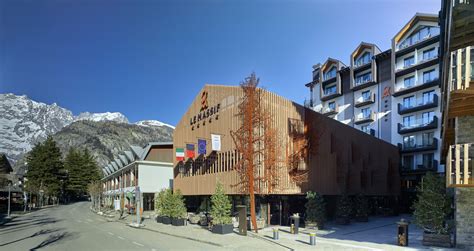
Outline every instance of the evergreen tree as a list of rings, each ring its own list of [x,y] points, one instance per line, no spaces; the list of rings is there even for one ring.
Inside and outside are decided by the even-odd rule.
[[[211,210],[211,214],[213,218],[213,223],[216,224],[230,224],[232,223],[231,214],[231,209],[232,205],[230,200],[228,196],[226,195],[222,184],[221,183],[217,183],[215,193],[211,197],[212,206]]]
[[[306,196],[307,200],[308,200],[306,204],[305,203],[306,211],[306,220],[309,222],[313,223],[317,223],[318,227],[319,228],[324,226],[324,223],[326,218],[326,214],[324,198],[319,194],[318,193],[309,191]]]
[[[87,149],[81,151],[77,149],[71,148],[66,156],[64,165],[68,173],[67,191],[71,196],[75,197],[79,197],[87,193],[89,183],[90,184],[99,181],[100,178],[99,169],[96,162],[94,158]]]
[[[446,218],[451,211],[450,202],[446,195],[446,189],[442,179],[434,174],[430,172],[425,175],[421,184],[417,189],[417,199],[413,205],[415,222],[419,226],[428,232],[440,234],[447,233],[449,230],[445,223]]]
[[[170,203],[170,217],[175,218],[185,218],[186,216],[187,210],[184,203],[184,199],[179,189],[174,193],[171,193],[171,195],[168,200],[168,203]]]

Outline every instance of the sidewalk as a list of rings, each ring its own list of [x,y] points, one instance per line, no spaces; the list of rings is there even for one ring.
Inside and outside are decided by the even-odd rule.
[[[349,225],[343,226],[328,223],[325,230],[317,230],[300,228],[298,235],[291,234],[289,227],[279,226],[275,226],[279,231],[279,240],[273,240],[273,227],[268,227],[259,231],[258,234],[248,231],[248,236],[237,235],[236,228],[232,234],[224,235],[214,234],[203,227],[196,225],[190,224],[180,227],[156,223],[151,215],[144,214],[144,226],[139,230],[146,231],[151,231],[163,234],[192,240],[213,245],[218,249],[239,250],[334,250],[449,250],[445,249],[422,246],[422,230],[411,223],[409,227],[409,247],[405,248],[396,245],[396,235],[397,227],[396,222],[402,218],[409,219],[409,216],[387,217],[371,217],[368,223],[358,223],[354,222]],[[135,220],[135,216],[130,215],[118,220],[118,213],[114,212],[114,218],[109,217],[109,221],[116,221],[125,224],[131,223]],[[316,246],[309,246],[309,233],[316,233]],[[111,216],[111,212],[104,212],[104,214]]]

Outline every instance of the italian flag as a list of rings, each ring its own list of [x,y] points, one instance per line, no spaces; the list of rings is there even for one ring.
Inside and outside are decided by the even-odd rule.
[[[185,157],[184,150],[184,148],[176,148],[176,160],[179,161],[183,161]]]

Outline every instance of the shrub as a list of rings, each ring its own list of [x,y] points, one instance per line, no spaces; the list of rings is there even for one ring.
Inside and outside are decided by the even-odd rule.
[[[217,183],[216,189],[214,195],[211,196],[212,207],[211,208],[211,214],[213,218],[213,224],[230,224],[232,223],[231,214],[231,209],[232,205],[230,200],[228,196],[225,194],[224,189],[221,183]]]
[[[163,207],[165,198],[166,190],[167,189],[162,189],[159,193],[155,193],[155,197],[154,195],[155,201],[155,212],[156,214],[161,216],[164,215],[163,212]]]
[[[344,194],[340,196],[338,202],[337,201],[336,217],[339,218],[344,218],[349,219],[352,211],[351,203],[350,199],[347,194],[344,193]]]
[[[356,196],[355,201],[355,217],[358,218],[367,218],[369,213],[369,208],[368,201],[367,197],[361,194],[360,194]]]
[[[324,224],[326,217],[325,205],[324,198],[319,194],[318,193],[309,191],[306,195],[307,200],[308,200],[305,205],[306,209],[306,220],[309,222],[314,223],[318,223],[318,225],[320,225]]]
[[[174,193],[175,194],[171,193],[169,199],[165,202],[169,203],[169,216],[173,218],[186,218],[187,210],[185,206],[184,199],[179,189]]]
[[[414,213],[414,223],[430,233],[445,234],[449,232],[449,228],[445,223],[447,217],[451,211],[450,202],[446,195],[446,189],[443,180],[439,177],[432,173],[427,173],[423,179],[422,183],[417,187],[417,199],[413,205]]]

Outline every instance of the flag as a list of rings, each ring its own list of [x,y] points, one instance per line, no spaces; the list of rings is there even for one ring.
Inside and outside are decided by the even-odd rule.
[[[221,135],[211,134],[212,151],[221,151]]]
[[[204,139],[198,139],[198,155],[205,154],[206,154],[206,140]]]
[[[184,159],[184,148],[176,148],[176,160],[179,161],[183,161]]]
[[[186,144],[186,156],[189,158],[194,158],[195,156],[195,145],[193,144]]]

